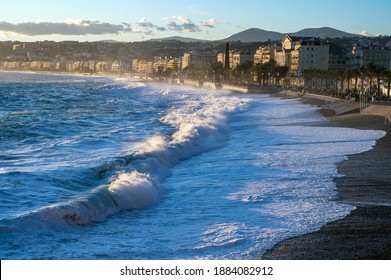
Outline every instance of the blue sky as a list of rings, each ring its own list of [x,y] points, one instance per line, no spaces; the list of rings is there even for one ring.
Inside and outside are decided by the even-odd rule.
[[[221,39],[246,29],[254,27],[284,33],[295,32],[308,27],[331,27],[352,33],[359,33],[365,31],[372,35],[381,34],[391,35],[391,1],[387,0],[360,1],[346,0],[330,0],[326,1],[302,0],[289,1],[285,0],[270,1],[258,0],[223,1],[201,0],[166,0],[162,1],[146,0],[137,1],[127,0],[50,0],[2,0],[0,12],[0,40],[17,40],[26,41],[53,40],[57,41],[64,40],[92,41],[110,39],[121,41],[136,41],[173,36],[179,36],[203,39]]]

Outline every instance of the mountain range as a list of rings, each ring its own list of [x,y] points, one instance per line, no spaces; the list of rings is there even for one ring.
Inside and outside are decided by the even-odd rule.
[[[278,33],[280,32],[269,31],[257,28],[251,28],[233,35],[221,41],[227,42],[231,41],[254,42],[265,42],[269,40],[273,41],[277,40],[281,40],[287,33],[291,36],[298,36],[307,37],[318,36],[322,38],[356,37],[360,35],[348,33],[343,31],[328,27],[322,27],[320,28],[307,28],[296,32]]]
[[[356,37],[361,35],[353,34],[332,28],[328,27],[322,27],[320,28],[307,28],[296,32],[292,32],[282,33],[273,31],[269,31],[257,28],[251,28],[241,32],[240,32],[218,41],[225,42],[239,41],[244,42],[256,42],[277,41],[282,40],[285,35],[288,34],[292,36],[300,36],[307,37],[318,36],[322,38]],[[162,41],[173,40],[185,42],[208,42],[205,40],[201,40],[190,38],[186,38],[178,36],[165,38],[157,39],[151,39],[154,41]]]
[[[209,40],[193,39],[195,38],[186,37],[176,36],[172,36],[170,37],[154,39],[150,39],[149,41],[154,41],[158,42],[165,41],[179,41],[188,43],[199,42],[209,42]]]

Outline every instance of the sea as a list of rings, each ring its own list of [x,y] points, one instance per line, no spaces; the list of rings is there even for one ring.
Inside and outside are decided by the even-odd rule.
[[[384,131],[360,130],[332,126],[319,112],[317,107],[303,104],[295,99],[283,99],[271,94],[240,94],[227,91],[145,82],[130,78],[72,75],[0,72],[0,259],[87,259],[156,260],[199,259],[244,260],[261,258],[262,254],[282,240],[318,230],[327,223],[347,216],[354,208],[339,202],[334,178],[341,176],[337,170],[337,164],[351,155],[372,149],[378,139],[385,135]]]

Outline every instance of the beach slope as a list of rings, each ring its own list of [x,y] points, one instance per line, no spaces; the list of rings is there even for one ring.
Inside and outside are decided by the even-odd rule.
[[[349,127],[359,129],[370,129],[386,131],[386,136],[380,139],[372,150],[359,154],[349,156],[349,159],[340,163],[337,168],[342,177],[335,179],[338,189],[340,202],[350,204],[357,207],[352,213],[343,219],[328,223],[318,231],[283,241],[260,257],[264,259],[282,259],[286,260],[299,259],[311,260],[316,259],[325,259],[329,260],[342,259],[363,259],[367,260],[376,259],[391,259],[391,133],[391,125],[386,125],[382,116],[364,115],[357,113],[334,115],[328,110],[320,110],[331,122],[327,125],[334,126]],[[327,101],[311,98],[301,98],[303,102],[320,106]]]

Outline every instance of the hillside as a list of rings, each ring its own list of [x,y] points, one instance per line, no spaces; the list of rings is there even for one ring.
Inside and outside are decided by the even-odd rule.
[[[203,40],[197,39],[186,37],[177,36],[173,36],[171,37],[161,38],[155,39],[151,39],[148,41],[155,41],[159,42],[168,41],[177,41],[189,43],[198,42],[208,42],[207,40]]]
[[[307,37],[318,36],[322,38],[334,38],[353,37],[357,37],[360,35],[348,33],[343,31],[328,27],[323,27],[321,28],[307,28],[294,33],[288,33],[294,36],[302,36]]]
[[[277,32],[264,30],[263,29],[255,28],[251,28],[233,35],[225,39],[224,39],[220,41],[228,42],[232,41],[253,42],[265,42],[269,40],[273,41],[277,40],[281,40],[285,35],[285,34]]]
[[[282,39],[286,35],[284,34],[289,34],[293,36],[303,36],[307,37],[318,36],[322,38],[335,38],[352,37],[356,37],[360,35],[348,33],[343,31],[328,27],[322,27],[320,28],[307,28],[296,32],[278,33],[280,32],[269,31],[257,28],[253,28],[240,32],[220,41],[228,42],[231,41],[254,42],[265,42],[269,40],[273,41],[277,41]]]

